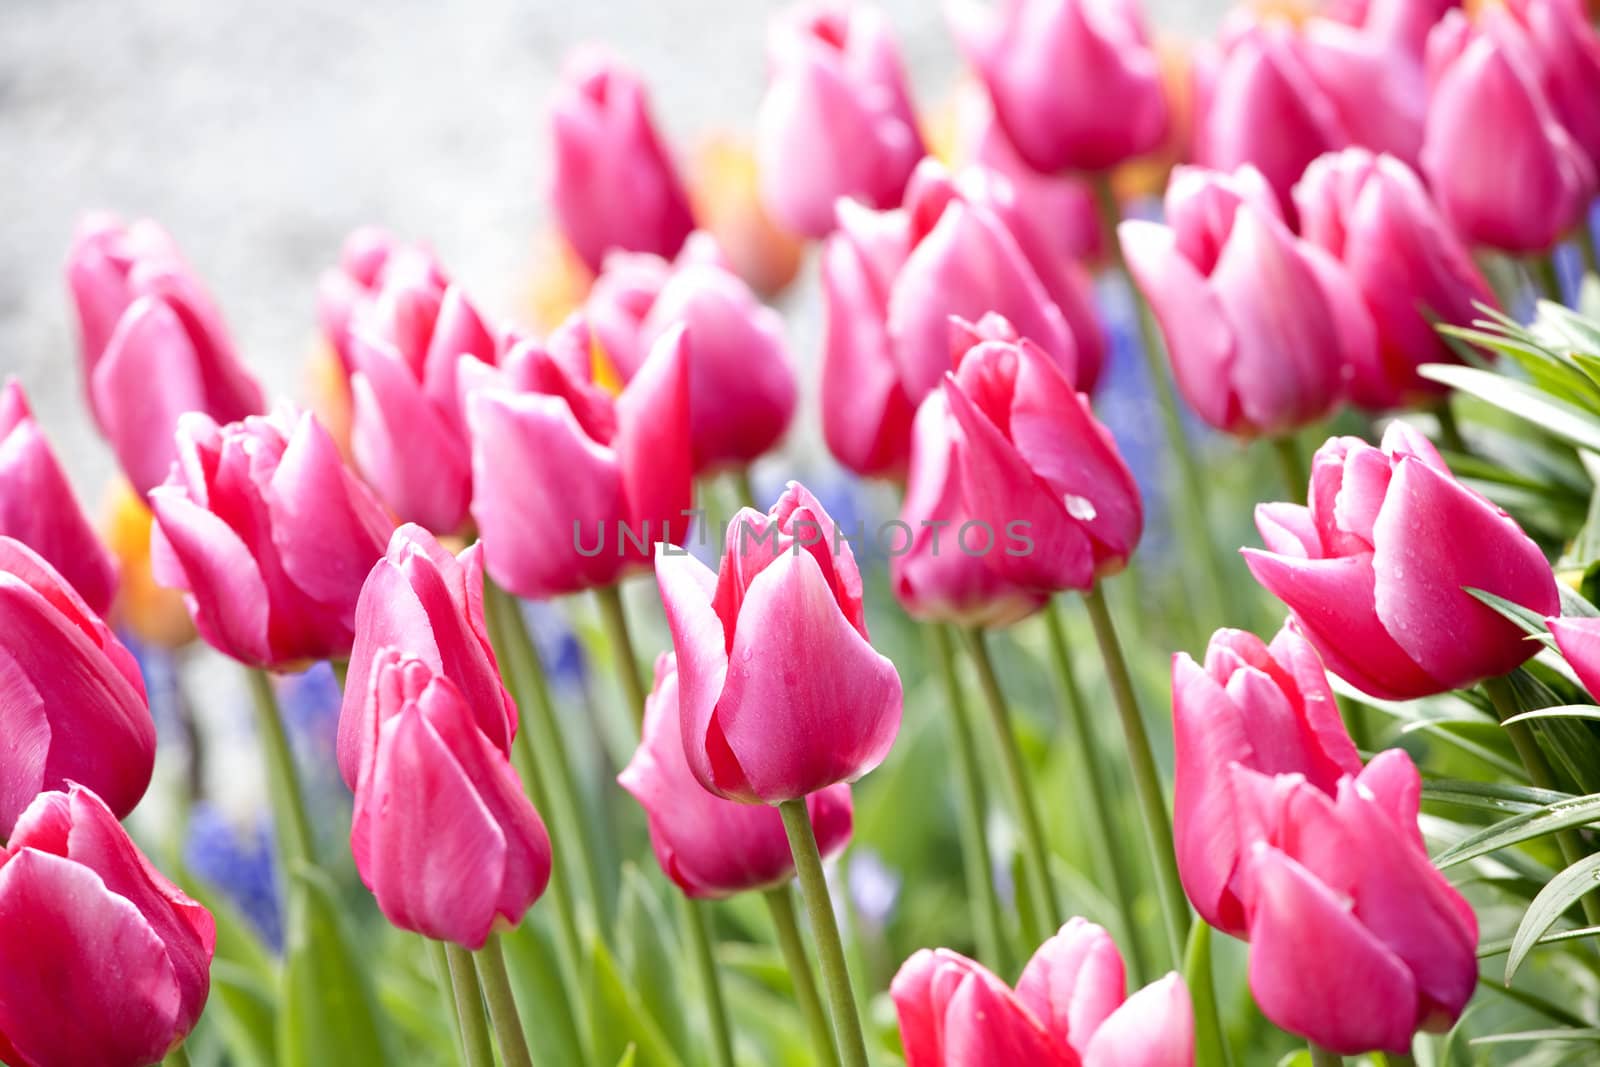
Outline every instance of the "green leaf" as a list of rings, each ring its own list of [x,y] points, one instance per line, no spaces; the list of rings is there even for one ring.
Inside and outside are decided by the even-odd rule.
[[[207,1007],[208,1017],[216,1021],[231,1058],[245,1067],[273,1067],[277,1058],[275,1033],[277,1009],[275,988],[250,968],[219,956],[213,960],[211,968],[211,995]]]
[[[636,1045],[639,1067],[683,1067],[682,1062],[643,1004],[637,992],[631,988],[602,940],[596,935],[591,940],[591,962],[589,1008],[593,1050],[597,1062],[614,1062],[626,1054],[629,1045]]]
[[[1600,387],[1580,369],[1543,346],[1524,333],[1514,336],[1442,325],[1440,332],[1498,352],[1523,370],[1540,391],[1562,400],[1600,411]]]
[[[1538,810],[1517,815],[1492,825],[1462,840],[1435,857],[1435,866],[1444,869],[1516,844],[1561,830],[1583,826],[1600,819],[1600,793],[1557,802]]]
[[[634,1067],[637,1056],[637,1046],[630,1043],[617,1063],[617,1067]]]
[[[1600,855],[1591,855],[1577,862],[1557,874],[1534,899],[1525,913],[1513,938],[1506,964],[1505,982],[1509,985],[1527,954],[1556,921],[1581,897],[1597,888],[1597,881],[1600,877]]]
[[[1474,396],[1493,406],[1525,420],[1577,447],[1600,452],[1600,422],[1589,412],[1526,383],[1496,373],[1451,364],[1426,364],[1419,368],[1420,375]]]
[[[1489,1035],[1472,1039],[1469,1043],[1475,1046],[1500,1044],[1523,1043],[1542,1041],[1593,1041],[1600,1042],[1600,1028],[1558,1028]]]
[[[282,995],[277,1034],[281,1067],[350,1067],[354,1064],[392,1062],[387,1056],[365,959],[354,950],[337,904],[337,889],[324,871],[303,864],[291,872]]]
[[[1583,595],[1563,583],[1557,583],[1562,615],[1567,617],[1588,618],[1600,618],[1600,610]],[[1596,499],[1600,501],[1600,493],[1596,493]]]
[[[1522,629],[1531,637],[1549,639],[1548,630],[1544,621],[1544,616],[1537,612],[1519,605],[1508,599],[1475,587],[1463,586],[1464,591]]]
[[[554,934],[536,917],[537,911],[528,916],[519,926],[502,937],[502,945],[507,958],[507,968],[515,996],[525,1015],[537,1012],[538,1023],[526,1028],[536,1064],[578,1064],[591,1062],[584,1051],[578,1027],[583,1017],[584,1006],[569,1004]]]
[[[620,963],[633,988],[638,991],[644,1007],[682,1059],[691,1059],[692,1047],[687,1012],[683,997],[681,976],[689,967],[672,932],[675,928],[672,913],[661,902],[647,879],[633,863],[623,866],[621,897],[618,919],[618,940]]]
[[[1600,936],[1600,926],[1587,926],[1547,933],[1537,939],[1536,944],[1552,944],[1592,937]],[[1515,938],[1503,938],[1492,941],[1481,942],[1477,950],[1477,956],[1480,960],[1510,952]]]
[[[1423,799],[1486,811],[1517,814],[1539,810],[1553,803],[1570,798],[1569,794],[1531,787],[1460,779],[1433,779],[1424,782],[1422,788]]]
[[[1505,725],[1536,719],[1553,718],[1567,718],[1600,719],[1600,707],[1589,705],[1557,705],[1519,713],[1503,721]]]

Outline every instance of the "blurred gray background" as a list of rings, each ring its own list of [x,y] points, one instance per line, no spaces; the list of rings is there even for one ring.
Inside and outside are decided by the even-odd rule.
[[[170,229],[219,302],[249,365],[273,392],[303,396],[302,366],[314,340],[314,284],[351,228],[370,222],[433,245],[450,271],[497,314],[520,314],[533,268],[547,171],[544,113],[563,55],[577,43],[603,41],[643,74],[653,89],[657,120],[680,149],[717,130],[749,128],[763,85],[765,28],[778,0],[615,0],[584,5],[536,0],[483,0],[451,5],[403,0],[379,6],[288,0],[263,5],[233,0],[0,0],[0,378],[18,374],[83,497],[96,504],[112,463],[82,408],[75,330],[60,270],[75,221],[87,209],[154,217]],[[936,0],[885,0],[911,70],[919,106],[933,106],[961,68]],[[1223,6],[1220,0],[1146,0],[1149,21],[1157,33],[1188,37],[1210,29]],[[800,365],[810,364],[810,330],[795,337]]]

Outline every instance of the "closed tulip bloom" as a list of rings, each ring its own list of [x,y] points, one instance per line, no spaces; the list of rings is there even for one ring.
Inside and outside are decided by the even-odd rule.
[[[1231,799],[1231,765],[1238,764],[1266,774],[1301,774],[1310,785],[1332,795],[1341,776],[1359,774],[1363,764],[1346,731],[1320,659],[1305,640],[1286,626],[1268,646],[1252,633],[1227,629],[1216,631],[1208,645],[1203,668],[1184,652],[1173,656],[1172,680],[1175,763],[1174,833],[1180,874],[1188,896],[1207,923],[1237,937],[1245,934],[1245,917],[1238,884],[1243,860]]]
[[[397,927],[474,950],[482,948],[491,932],[515,926],[546,888],[552,867],[548,834],[503,751],[477,728],[485,711],[471,707],[460,689],[421,660],[387,648],[376,657],[365,697],[370,705],[361,720],[371,734],[360,746],[363,756],[356,790],[350,842],[358,873],[376,898],[381,911]]]
[[[403,243],[382,229],[364,226],[352,232],[343,243],[338,264],[324,273],[318,283],[318,319],[325,339],[332,345],[347,373],[352,369],[351,340],[356,318],[364,316],[390,282],[406,279],[408,284],[398,292],[422,290],[433,292],[434,298],[423,308],[431,313],[413,317],[409,304],[391,300],[391,308],[383,317],[395,334],[406,336],[402,348],[419,356],[426,350],[439,297],[450,281],[431,252],[423,246]]]
[[[653,850],[664,873],[690,898],[717,898],[778,886],[793,877],[795,868],[780,814],[768,806],[736,803],[711,794],[698,782],[685,757],[676,662],[671,652],[657,658],[654,686],[645,706],[642,742],[617,780],[645,809]],[[850,786],[839,783],[812,794],[805,799],[821,856],[826,859],[844,850],[853,826]]]
[[[696,779],[715,795],[748,803],[780,804],[862,776],[884,760],[898,731],[902,708],[902,687],[895,666],[870,645],[865,619],[861,577],[849,545],[820,503],[802,486],[792,481],[767,515],[743,508],[728,525],[725,553],[715,574],[693,557],[664,548],[657,556],[656,573],[677,656],[683,748]]]
[[[1545,621],[1562,655],[1577,675],[1579,680],[1592,696],[1600,695],[1600,620],[1580,617],[1551,617]]]
[[[588,327],[576,318],[557,331],[546,347],[524,341],[507,354],[498,377],[470,390],[467,412],[473,445],[474,498],[471,512],[482,536],[487,570],[497,583],[519,596],[540,599],[615,583],[631,571],[650,567],[655,542],[680,543],[687,530],[692,488],[688,338],[681,326],[663,334],[625,388],[615,397],[594,381]]]
[[[1247,849],[1243,877],[1250,951],[1249,980],[1254,997],[1269,1021],[1333,1053],[1351,1055],[1373,1050],[1407,1053],[1417,1030],[1443,1032],[1455,1023],[1477,986],[1477,923],[1470,905],[1431,863],[1417,825],[1422,780],[1405,752],[1392,748],[1375,759],[1358,775],[1341,777],[1332,796],[1297,775],[1268,776],[1235,764],[1232,791]]]
[[[1600,35],[1584,9],[1583,0],[1511,0],[1500,13],[1482,16],[1493,19],[1514,18],[1526,31],[1538,83],[1559,121],[1583,150],[1593,167],[1600,168]]]
[[[0,849],[0,1060],[23,1067],[138,1067],[159,1061],[189,1034],[206,1003],[216,927],[210,913],[157,871],[133,843],[105,802],[84,786],[72,784],[63,791],[40,793],[18,820],[7,847]]]
[[[1004,178],[1010,188],[1017,215],[1032,221],[1035,233],[1055,247],[1054,256],[1064,262],[1099,261],[1106,253],[1106,242],[1092,187],[1081,175],[1039,173],[1029,166],[1012,146],[984,100],[981,113],[965,121],[976,126],[968,153],[976,167]],[[1039,258],[1029,255],[1037,265]]]
[[[91,410],[130,481],[142,495],[163,481],[177,455],[172,437],[181,413],[201,411],[220,422],[231,422],[263,410],[261,389],[240,364],[216,306],[163,230],[145,220],[126,227],[112,217],[92,216],[79,227],[68,259],[67,276],[78,314]]]
[[[349,657],[353,640],[357,600],[364,578],[384,552],[394,524],[367,487],[344,464],[332,440],[313,417],[283,407],[270,416],[256,416],[222,427],[200,412],[184,415],[177,430],[180,458],[167,482],[149,495],[157,523],[151,542],[156,580],[185,592],[199,634],[217,649],[250,666],[286,670],[311,660]]]
[[[1244,437],[1285,434],[1324,417],[1337,405],[1349,377],[1376,358],[1372,323],[1346,273],[1328,253],[1296,237],[1283,222],[1264,177],[1247,165],[1231,175],[1182,166],[1175,171],[1166,196],[1167,224],[1129,220],[1118,227],[1130,270],[1163,329],[1178,386],[1197,414],[1214,427]]]
[[[1514,253],[1539,253],[1548,249],[1578,223],[1595,191],[1595,167],[1561,123],[1539,84],[1525,35],[1510,17],[1487,13],[1488,29],[1471,26],[1460,12],[1453,12],[1429,35],[1428,68],[1432,87],[1421,167],[1446,216],[1471,242]]]
[[[97,791],[121,818],[131,812],[146,791],[153,771],[156,734],[138,664],[110,629],[63,577],[28,546],[0,534],[0,722],[4,722],[4,743],[0,745],[0,841],[7,837],[15,820],[36,794],[77,782]]]
[[[987,86],[997,117],[1012,144],[1033,168],[1046,174],[1069,170],[1102,171],[1158,147],[1167,132],[1169,117],[1157,56],[1150,45],[1140,12],[1133,0],[1004,0],[990,10],[964,2],[951,5],[950,16],[958,43]]]
[[[649,114],[645,87],[636,75],[602,53],[585,51],[574,56],[565,69],[551,115],[553,170],[551,205],[558,225],[573,249],[593,273],[600,271],[605,254],[613,249],[650,252],[667,257],[674,256],[695,226],[685,188]]]
[[[835,227],[835,201],[848,196],[877,209],[897,206],[913,168],[925,153],[910,100],[899,52],[882,11],[871,7],[843,8],[808,6],[791,10],[775,20],[768,44],[770,80],[758,117],[757,151],[762,198],[775,219],[791,231],[813,237],[823,237]]]
[[[1124,962],[1105,929],[1076,917],[1041,946],[1026,966],[1014,991],[980,964],[948,949],[919,950],[902,965],[891,986],[908,1067],[962,1067],[981,1064],[1028,1064],[1032,1067],[1192,1067],[1194,1060],[1193,1010],[1183,979],[1174,972],[1127,997]]]
[[[97,616],[108,614],[118,588],[117,566],[80,507],[58,459],[35,420],[20,383],[11,378],[0,389],[0,534],[29,545],[65,577]]]
[[[395,529],[386,552],[367,576],[356,608],[354,644],[350,656],[339,725],[337,754],[340,771],[347,784],[355,788],[361,762],[360,743],[370,732],[362,720],[370,677],[384,648],[399,648],[454,684],[476,716],[479,730],[507,757],[518,719],[516,706],[503,686],[484,618],[482,544],[475,544],[456,557],[420,526],[408,524]]]
[[[1339,4],[1331,5],[1328,14],[1340,21],[1361,27],[1366,33],[1384,42],[1404,49],[1406,53],[1419,59],[1423,57],[1429,32],[1449,11],[1462,7],[1461,0],[1344,0]]]
[[[603,351],[624,380],[631,379],[659,340],[678,325],[686,328],[693,467],[697,473],[728,467],[744,467],[774,446],[786,430],[795,408],[797,387],[779,313],[759,301],[744,282],[736,276],[708,233],[695,233],[674,264],[647,254],[612,254],[592,291],[584,312]]]
[[[1314,456],[1306,507],[1276,502],[1257,506],[1256,523],[1267,548],[1242,550],[1256,579],[1290,608],[1295,624],[1334,673],[1373,697],[1405,700],[1463,687],[1513,669],[1538,651],[1519,628],[1463,590],[1480,588],[1544,615],[1556,613],[1559,602],[1554,575],[1538,547],[1504,511],[1456,480],[1431,444],[1417,432],[1397,421],[1386,431],[1380,450],[1354,438],[1331,438]]]
[[[1453,227],[1446,222],[1416,173],[1399,160],[1357,147],[1317,159],[1294,191],[1304,237],[1339,260],[1376,327],[1376,359],[1354,364],[1350,385],[1351,398],[1364,407],[1380,410],[1403,406],[1441,393],[1444,387],[1419,377],[1416,368],[1425,363],[1459,361],[1435,328],[1436,323],[1467,325],[1479,316],[1475,304],[1496,307],[1497,299]]]

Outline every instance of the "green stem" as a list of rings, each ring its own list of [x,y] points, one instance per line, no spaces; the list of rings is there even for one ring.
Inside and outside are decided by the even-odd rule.
[[[738,504],[751,506],[759,510],[763,510],[755,492],[748,467],[741,467],[731,473],[736,493],[739,497]]]
[[[1197,921],[1191,927],[1185,953],[1183,974],[1193,1002],[1197,1062],[1218,1067],[1231,1067],[1232,1057],[1222,1026],[1216,996],[1211,953],[1211,928],[1204,921]]]
[[[1009,971],[1003,914],[993,871],[985,818],[986,804],[969,707],[958,675],[955,651],[947,625],[931,624],[926,626],[947,692],[950,714],[953,753],[961,800],[958,809],[963,865],[980,960],[998,973]]]
[[[1415,1058],[1409,1053],[1398,1053],[1390,1052],[1385,1054],[1385,1058],[1389,1067],[1415,1067],[1416,1063]]]
[[[1271,437],[1270,444],[1290,502],[1305,505],[1308,482],[1303,458],[1297,441],[1291,435]]]
[[[190,1067],[190,1060],[184,1044],[180,1043],[168,1052],[163,1061],[165,1067]]]
[[[1450,399],[1446,397],[1437,402],[1432,409],[1439,427],[1439,444],[1447,451],[1468,455],[1469,449],[1462,435],[1451,405]]]
[[[814,976],[805,949],[789,884],[785,884],[764,893],[777,936],[780,949],[790,973],[795,998],[810,1029],[813,1047],[820,1067],[839,1067],[838,1053],[823,1005],[816,988]]]
[[[983,691],[1002,760],[1002,768],[1012,800],[1022,837],[1024,871],[1034,903],[1035,926],[1029,933],[1030,944],[1041,944],[1056,932],[1061,922],[1061,912],[1050,877],[1047,843],[1027,770],[1014,734],[1009,707],[1000,686],[981,629],[962,629],[962,634]]]
[[[1588,219],[1586,216],[1580,223],[1575,236],[1579,247],[1582,252],[1586,271],[1590,275],[1600,276],[1600,252],[1597,251],[1595,238]]]
[[[1342,1067],[1345,1061],[1343,1057],[1313,1044],[1308,1045],[1312,1067]]]
[[[247,671],[255,714],[255,723],[265,763],[280,870],[285,877],[301,862],[313,862],[313,836],[287,734],[285,730],[270,674],[257,668]]]
[[[505,1067],[532,1067],[532,1059],[507,971],[499,933],[491,933],[482,949],[474,954],[477,972],[487,1003],[502,1061]]]
[[[596,588],[595,594],[614,658],[618,677],[630,707],[632,719],[636,727],[642,730],[644,704],[648,693],[637,659],[619,585]]]
[[[1559,304],[1564,304],[1563,296],[1553,251],[1549,254],[1532,256],[1526,261],[1536,288],[1542,296]]]
[[[1045,606],[1044,616],[1051,656],[1061,689],[1065,714],[1081,769],[1079,802],[1087,816],[1096,868],[1104,873],[1109,895],[1118,908],[1124,931],[1123,944],[1131,958],[1134,972],[1142,976],[1147,973],[1135,927],[1132,886],[1133,878],[1126,866],[1123,850],[1117,847],[1118,836],[1105,803],[1111,795],[1100,758],[1100,752],[1077,681],[1058,603],[1053,597]]]
[[[713,941],[707,920],[705,902],[684,897],[682,905],[685,928],[688,932],[695,961],[705,994],[708,1019],[713,1039],[714,1061],[717,1067],[734,1067],[733,1046],[720,978],[713,949]]]
[[[461,1025],[459,1014],[456,1008],[452,976],[445,943],[426,937],[420,938],[425,944],[439,990],[447,1002],[448,1014],[457,1043],[464,1060],[471,1055],[467,1045],[467,1036]]]
[[[1126,742],[1127,754],[1155,870],[1174,961],[1181,967],[1184,945],[1190,921],[1190,909],[1178,876],[1171,825],[1159,775],[1122,649],[1099,584],[1083,595],[1106,668],[1106,673]]]
[[[495,1061],[483,1004],[482,994],[471,955],[466,949],[448,942],[445,947],[457,1017],[461,1030],[467,1067],[494,1067]]]
[[[797,877],[817,945],[819,963],[828,995],[834,1030],[844,1067],[869,1067],[864,1036],[854,997],[838,927],[805,799],[797,798],[778,804],[795,863]]]

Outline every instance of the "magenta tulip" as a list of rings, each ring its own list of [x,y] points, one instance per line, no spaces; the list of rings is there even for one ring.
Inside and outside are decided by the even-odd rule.
[[[686,327],[692,445],[696,474],[726,467],[744,467],[776,445],[786,430],[795,408],[797,387],[779,313],[761,303],[733,270],[708,233],[696,232],[673,264],[649,254],[613,254],[591,291],[584,312],[605,355],[625,381],[634,376],[653,347],[676,325]]]
[[[339,725],[337,757],[342,777],[354,789],[362,760],[360,744],[372,732],[362,719],[375,660],[385,648],[398,648],[454,683],[477,718],[478,729],[508,758],[518,719],[516,706],[502,685],[497,661],[488,634],[484,616],[482,546],[475,544],[455,557],[422,527],[407,524],[394,531],[385,554],[371,570],[363,584],[356,610],[354,643],[350,656]]]
[[[1576,617],[1552,617],[1547,620],[1548,627],[1562,655],[1575,672],[1579,680],[1592,696],[1600,696],[1600,619]]]
[[[1172,973],[1127,997],[1124,962],[1105,929],[1075,917],[1037,951],[1026,966],[1014,991],[981,965],[948,949],[919,950],[902,965],[891,986],[908,1067],[967,1067],[971,1065],[1028,1064],[1032,1067],[1192,1067],[1194,1060],[1193,1012],[1187,988],[1179,975]]]
[[[822,238],[835,227],[835,201],[847,196],[879,210],[898,205],[914,166],[925,154],[909,95],[898,49],[882,12],[872,7],[843,8],[807,6],[791,10],[774,21],[768,48],[770,80],[758,117],[756,146],[761,199],[777,223],[798,234]]]
[[[421,364],[421,355],[427,351],[439,297],[450,282],[431,252],[423,246],[402,243],[388,233],[372,226],[353,230],[342,246],[338,265],[324,272],[318,284],[318,320],[326,340],[332,345],[347,373],[353,368],[350,346],[356,318],[370,316],[370,309],[383,291],[401,278],[410,283],[396,292],[423,290],[434,294],[434,299],[423,304],[424,315],[413,316],[411,305],[394,299],[380,321],[390,327],[393,335],[405,338],[395,342],[403,350],[418,355],[412,362]]]
[[[987,86],[998,119],[1018,153],[1036,170],[1048,174],[1068,170],[1103,171],[1159,147],[1168,132],[1169,112],[1156,56],[1134,0],[1003,0],[993,11],[961,1],[951,6],[950,15],[958,43]]]
[[[656,573],[677,655],[683,748],[694,777],[710,792],[734,801],[774,804],[806,796],[834,784],[858,779],[884,760],[898,731],[902,708],[902,687],[895,666],[870,645],[864,614],[861,576],[843,532],[807,489],[793,481],[766,516],[746,507],[731,520],[718,574],[690,555],[664,547],[657,554]]]
[[[1175,171],[1166,194],[1167,225],[1131,220],[1118,229],[1131,272],[1162,326],[1178,386],[1196,413],[1216,428],[1245,437],[1285,434],[1322,418],[1338,403],[1348,377],[1376,360],[1372,323],[1346,273],[1328,253],[1294,236],[1279,215],[1274,197],[1259,171],[1247,165],[1231,176],[1183,166]]]
[[[67,275],[77,309],[91,410],[130,481],[142,496],[165,479],[177,454],[172,436],[182,413],[200,410],[220,422],[231,422],[262,411],[262,391],[239,362],[217,308],[165,232],[152,222],[141,221],[126,227],[109,216],[91,216],[80,225],[69,254]]]
[[[1554,575],[1540,550],[1505,512],[1457,481],[1428,440],[1398,421],[1385,432],[1381,450],[1354,438],[1332,438],[1314,455],[1307,508],[1278,502],[1257,507],[1255,521],[1267,548],[1242,550],[1255,578],[1290,608],[1296,626],[1335,674],[1375,698],[1408,699],[1460,688],[1513,669],[1538,651],[1518,627],[1463,590],[1480,588],[1544,615],[1556,613],[1559,602]]]
[[[986,101],[982,101],[982,117],[966,121],[977,126],[966,154],[978,167],[1003,177],[1010,186],[1017,216],[1031,220],[1033,234],[1053,246],[1052,256],[1060,262],[1098,261],[1106,254],[1105,239],[1093,188],[1080,174],[1045,175],[1034,170],[1018,154],[991,113]],[[1030,253],[1030,257],[1037,266],[1041,258]]]
[[[1427,37],[1432,28],[1451,10],[1461,7],[1461,0],[1343,0],[1328,6],[1330,16],[1351,25],[1360,26],[1364,32],[1384,43],[1403,48],[1407,54],[1420,60],[1424,56]]]
[[[360,877],[374,895],[384,916],[397,927],[474,950],[482,948],[491,932],[516,926],[545,888],[552,868],[548,834],[503,751],[477,725],[500,710],[474,708],[460,689],[420,659],[386,648],[375,655],[361,721],[370,734],[358,745],[362,754],[351,832],[351,848]]]
[[[138,664],[116,636],[67,581],[39,555],[20,542],[0,534],[0,723],[4,724],[0,748],[0,841],[7,837],[15,820],[36,794],[77,782],[97,791],[121,818],[131,812],[146,791],[153,772],[156,734]]]
[[[1377,359],[1354,364],[1350,385],[1351,397],[1364,407],[1380,410],[1408,405],[1442,392],[1442,387],[1419,377],[1417,367],[1425,363],[1458,361],[1453,350],[1435,330],[1436,323],[1467,325],[1480,316],[1474,305],[1496,306],[1496,297],[1453,228],[1446,222],[1416,174],[1400,160],[1355,147],[1315,160],[1294,192],[1304,237],[1339,259],[1376,327]]]
[[[656,661],[654,686],[645,706],[642,742],[617,780],[645,809],[653,850],[664,873],[690,898],[717,898],[782,885],[794,876],[794,863],[780,814],[768,806],[736,803],[711,794],[698,782],[685,757],[675,656],[665,652]],[[821,856],[826,859],[844,850],[853,826],[850,786],[839,783],[807,796],[806,803]]]
[[[55,570],[67,578],[95,615],[107,615],[117,592],[118,576],[116,563],[101,542],[79,504],[53,450],[36,423],[20,383],[11,378],[0,390],[0,535],[20,540],[46,559]]]
[[[1582,0],[1511,0],[1502,11],[1481,16],[1490,19],[1514,19],[1526,32],[1530,47],[1528,51],[1541,90],[1551,105],[1557,118],[1585,153],[1592,167],[1600,168],[1600,33],[1590,20]]]
[[[575,252],[591,271],[599,273],[606,253],[615,249],[674,257],[695,225],[683,183],[655,128],[647,104],[645,87],[636,75],[601,52],[583,50],[567,64],[551,115],[554,170],[550,196],[556,222]]]
[[[140,1067],[160,1060],[189,1034],[207,1001],[216,932],[212,915],[154,868],[127,835],[106,803],[84,786],[72,784],[63,791],[40,793],[18,820],[7,847],[0,849],[0,1060],[23,1067]]]
[[[353,640],[356,604],[363,580],[384,551],[394,524],[367,487],[345,466],[331,438],[312,416],[285,409],[221,427],[201,412],[183,415],[178,428],[179,460],[167,482],[149,494],[156,521],[152,539],[153,569],[158,582],[184,591],[199,634],[217,649],[250,666],[287,670],[311,660],[349,657]]]
[[[518,596],[539,599],[613,584],[634,570],[649,568],[656,542],[680,543],[687,531],[692,485],[688,360],[689,338],[680,326],[662,335],[622,393],[614,397],[593,380],[588,327],[578,318],[561,327],[546,346],[521,342],[505,357],[501,373],[472,390],[467,403],[473,444],[474,494],[472,513],[483,539],[486,569],[496,582]]]

